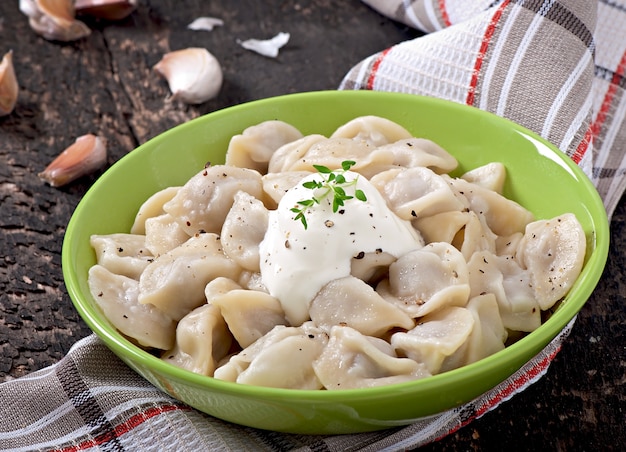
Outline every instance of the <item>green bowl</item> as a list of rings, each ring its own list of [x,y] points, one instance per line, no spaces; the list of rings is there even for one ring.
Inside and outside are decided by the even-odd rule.
[[[88,325],[116,355],[155,386],[193,407],[221,419],[256,428],[303,434],[332,434],[368,431],[404,425],[458,406],[477,397],[506,379],[537,354],[561,331],[583,306],[599,280],[607,257],[609,237],[608,220],[600,197],[584,173],[559,150],[535,134],[514,123],[478,109],[437,99],[412,95],[366,91],[325,91],[287,95],[243,104],[214,112],[176,127],[142,145],[115,164],[96,181],[77,207],[68,225],[63,245],[62,264],[66,285],[75,307]],[[89,241],[90,235],[129,231],[139,206],[153,193],[167,186],[181,185],[208,162],[222,163],[230,137],[263,120],[278,119],[291,123],[305,134],[329,134],[338,126],[360,115],[377,115],[396,121],[415,135],[433,139],[456,157],[460,164],[457,174],[492,161],[504,162],[508,172],[505,194],[529,209],[539,218],[549,218],[565,212],[575,213],[587,235],[587,257],[582,273],[567,297],[552,316],[535,331],[505,349],[471,365],[420,380],[381,387],[333,391],[275,389],[227,382],[192,373],[162,361],[134,345],[117,332],[104,317],[91,296],[87,281],[88,270],[96,261]]]

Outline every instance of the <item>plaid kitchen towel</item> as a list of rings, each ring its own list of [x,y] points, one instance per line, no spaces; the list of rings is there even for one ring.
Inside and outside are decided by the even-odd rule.
[[[356,65],[341,82],[340,88],[394,91],[428,95],[471,105],[514,120],[550,140],[582,167],[601,193],[610,215],[623,192],[626,145],[626,78],[626,0],[501,1],[425,0],[363,0],[375,10],[429,34],[382,50]],[[544,374],[574,324],[574,320],[545,349],[502,384],[468,404],[408,426],[378,432],[330,436],[304,436],[261,431],[224,422],[194,410],[160,392],[124,365],[93,335],[78,342],[58,364],[0,386],[0,450],[204,450],[393,451],[414,448],[450,434],[526,388]]]

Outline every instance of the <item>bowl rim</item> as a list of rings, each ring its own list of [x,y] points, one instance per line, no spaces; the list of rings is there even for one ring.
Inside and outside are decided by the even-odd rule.
[[[101,326],[97,317],[86,308],[76,281],[77,276],[71,270],[72,241],[65,239],[76,226],[82,207],[89,202],[90,196],[100,185],[105,184],[110,174],[120,165],[131,159],[136,159],[169,134],[177,133],[200,122],[235,113],[240,110],[279,103],[286,98],[304,100],[311,97],[323,98],[333,102],[349,102],[351,98],[371,97],[373,101],[384,98],[391,99],[410,96],[416,98],[416,102],[427,105],[438,104],[455,111],[483,116],[491,121],[496,121],[547,146],[554,154],[550,156],[575,175],[599,205],[604,205],[595,187],[579,166],[554,145],[535,133],[512,121],[478,108],[443,99],[413,94],[372,91],[351,91],[331,90],[288,94],[250,101],[217,110],[177,125],[150,139],[119,159],[90,187],[76,207],[67,225],[62,248],[62,268],[67,290],[75,308],[90,328],[117,355],[129,364],[128,360],[171,378],[184,381],[198,387],[255,398],[282,399],[296,395],[303,400],[324,402],[368,400],[386,396],[391,391],[427,391],[433,388],[462,383],[469,378],[475,378],[519,360],[523,355],[528,341],[548,343],[555,337],[553,324],[559,322],[563,329],[574,318],[589,298],[602,274],[608,254],[609,244],[609,223],[606,215],[598,219],[594,232],[592,253],[576,285],[589,282],[575,305],[575,311],[572,316],[563,310],[558,310],[536,330],[502,350],[476,362],[426,378],[376,387],[334,390],[330,391],[276,388],[248,385],[215,379],[177,367],[160,359],[127,340],[121,333],[109,331]],[[518,369],[511,370],[510,376]]]

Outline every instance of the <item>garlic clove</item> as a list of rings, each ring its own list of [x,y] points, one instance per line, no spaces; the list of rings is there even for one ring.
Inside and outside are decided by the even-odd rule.
[[[19,88],[12,60],[12,51],[9,51],[4,55],[0,64],[0,116],[5,116],[10,114],[13,110],[17,102]]]
[[[131,14],[137,7],[137,0],[76,0],[74,5],[77,15],[84,15],[107,20],[120,20],[125,18]]]
[[[237,42],[244,48],[255,52],[264,56],[273,58],[278,57],[279,49],[286,45],[290,38],[290,33],[280,32],[272,38],[266,40],[250,39],[243,41],[238,40]]]
[[[196,31],[212,31],[215,26],[223,26],[224,22],[220,19],[212,17],[198,17],[187,26],[188,29]]]
[[[167,80],[172,96],[172,100],[178,100],[191,104],[200,104],[216,96],[221,88],[223,80],[223,73],[219,62],[207,49],[191,47],[181,50],[166,53],[158,63],[154,66],[154,70],[160,75]]]
[[[89,35],[91,31],[84,23],[75,19],[75,12],[73,0],[20,0],[19,5],[19,10],[29,18],[29,24],[34,31],[46,39],[67,42],[80,39]]]
[[[38,176],[53,187],[60,187],[69,183],[100,168],[106,163],[107,157],[106,147],[103,139],[92,134],[87,134],[77,138],[75,142],[58,155]]]

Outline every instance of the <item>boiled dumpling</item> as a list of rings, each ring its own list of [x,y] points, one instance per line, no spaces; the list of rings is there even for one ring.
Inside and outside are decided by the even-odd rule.
[[[199,232],[205,232],[220,233],[225,218],[232,206],[235,194],[239,191],[244,191],[260,200],[263,193],[260,173],[254,170],[223,165],[215,165],[202,170],[190,179],[176,194],[171,200],[164,204],[163,209],[175,218],[188,235],[192,236]]]
[[[502,194],[506,177],[506,170],[503,164],[499,162],[491,162],[487,164],[471,170],[462,175],[461,178],[471,183],[476,184],[489,190]]]
[[[495,295],[491,294],[484,294],[473,298],[467,303],[467,308],[474,318],[474,325],[469,337],[459,349],[451,355],[445,358],[442,364],[441,371],[446,371],[470,364],[493,354],[505,348],[505,344],[508,334],[501,319]]]
[[[222,316],[226,322],[229,329],[239,344],[243,348],[247,347],[278,325],[283,325],[287,324],[280,302],[269,294],[262,292],[238,288],[219,295],[212,295],[206,300],[211,304],[219,308]],[[205,293],[211,292],[208,288]]]
[[[529,224],[519,245],[517,259],[530,271],[533,290],[540,307],[544,310],[549,309],[569,291],[583,268],[586,249],[586,237],[581,225],[573,214],[568,213],[549,220],[542,220]]]
[[[108,320],[123,334],[137,341],[140,345],[165,350],[170,348],[174,345],[176,322],[171,318],[153,306],[139,303],[138,299],[139,291],[139,283],[134,279],[121,275],[114,274],[101,265],[94,265],[89,269],[88,278],[88,283],[92,296]]]
[[[232,341],[232,337],[217,307],[206,304],[195,309],[181,319],[176,328],[176,342],[174,347],[163,354],[161,359],[177,366],[202,375],[212,376],[218,362],[228,354]]]
[[[333,326],[338,325],[349,326],[368,336],[380,336],[394,327],[409,329],[414,326],[413,320],[399,308],[383,299],[373,288],[361,280],[352,276],[348,276],[329,282],[320,290],[311,303],[309,310],[311,320],[325,331],[330,331]]]
[[[240,267],[224,254],[218,234],[207,233],[196,235],[180,246],[160,256],[151,263],[141,275],[139,285],[140,290],[139,303],[150,303],[174,319],[179,320],[192,310],[206,302],[204,291],[206,284],[213,279],[220,276],[236,279],[241,271]]]
[[[392,163],[390,159],[379,162],[377,157],[379,156],[375,148],[368,143],[363,141],[357,141],[346,138],[333,138],[318,141],[310,146],[305,153],[288,168],[289,171],[316,171],[314,165],[322,165],[334,170],[342,168],[342,162],[347,160],[356,162],[351,170],[362,174],[369,175],[367,167],[387,166]],[[376,172],[376,168],[372,171]]]
[[[244,384],[291,389],[320,389],[322,386],[313,369],[312,364],[325,347],[328,339],[326,334],[310,322],[306,322],[300,327],[277,326],[257,341],[237,354],[232,356],[227,362],[216,369],[214,377],[218,379]]]
[[[244,270],[241,273],[237,282],[243,288],[249,290],[253,290],[268,293],[268,291],[262,280],[262,276],[260,272],[252,272]]]
[[[416,327],[409,331],[394,333],[391,338],[391,344],[397,353],[410,358],[420,363],[424,363],[429,372],[433,374],[439,373],[445,358],[453,354],[463,345],[470,335],[474,326],[474,318],[471,312],[463,307],[445,307],[421,318]]]
[[[482,251],[474,254],[468,263],[471,291],[472,297],[487,293],[491,293],[495,295],[504,326],[509,330],[531,332],[540,326],[541,322],[540,309],[534,294],[530,273],[522,268],[512,256],[497,256],[487,251]]]
[[[273,173],[268,173],[262,177],[262,183],[264,192],[271,200],[274,205],[268,207],[276,207],[286,192],[295,186],[305,177],[312,173],[308,171],[287,171],[289,172]]]
[[[152,195],[143,203],[139,209],[130,232],[133,234],[145,234],[145,223],[147,219],[158,216],[164,213],[163,205],[174,197],[180,188],[177,185],[172,187],[168,187],[157,192]]]
[[[397,259],[389,253],[379,250],[372,252],[362,252],[358,254],[351,259],[351,269],[350,274],[353,276],[371,284],[373,283],[377,283],[387,272],[389,265]]]
[[[146,237],[142,235],[119,233],[104,235],[92,235],[90,238],[90,243],[96,254],[97,263],[105,267],[113,273],[126,276],[137,280],[147,266],[154,258],[153,254],[149,250],[146,245]]]
[[[413,226],[420,232],[426,243],[441,242],[453,243],[457,235],[462,230],[469,220],[469,212],[461,211],[449,211],[416,219],[412,221]]]
[[[307,135],[302,138],[286,144],[277,149],[272,156],[269,162],[268,173],[279,173],[289,171],[293,167],[296,162],[304,156],[310,147],[319,142],[325,141],[328,139],[324,135],[318,134],[310,134],[312,135]]]
[[[409,138],[400,140],[377,148],[377,152],[393,155],[392,165],[408,168],[415,167],[426,167],[432,170],[438,174],[447,173],[453,170],[457,167],[458,163],[455,157],[450,154],[437,144],[429,139],[419,138]]]
[[[326,389],[330,390],[359,388],[379,386],[409,381],[431,376],[424,365],[411,359],[398,357],[388,342],[380,338],[363,335],[356,330],[346,326],[336,326],[331,329],[328,343],[319,357],[313,364],[316,374]]]
[[[399,140],[412,138],[412,134],[395,122],[382,117],[371,115],[367,115],[352,119],[336,129],[330,137],[333,138],[348,138],[357,141],[363,141],[374,147],[376,147],[395,142]]]
[[[462,239],[458,240],[461,242],[459,248],[467,262],[476,251],[488,251],[494,253],[496,252],[496,242],[497,236],[492,232],[483,216],[471,211],[466,214],[468,220],[462,231]]]
[[[450,178],[449,180],[452,187],[469,200],[471,210],[485,217],[488,226],[494,233],[500,236],[505,236],[510,235],[516,232],[523,232],[527,224],[534,220],[533,214],[516,202],[496,192],[476,184],[474,184],[462,179],[454,179]]]
[[[380,191],[391,209],[401,218],[409,221],[443,212],[460,210],[464,208],[463,203],[457,197],[444,178],[427,168],[421,167],[392,169],[378,174],[371,179],[371,183]]]
[[[240,191],[235,194],[233,204],[224,221],[221,232],[221,240],[225,254],[245,270],[256,272],[260,271],[259,243],[263,240],[269,222],[269,214],[263,203],[246,192]]]
[[[225,164],[232,166],[257,170],[263,175],[267,172],[269,162],[274,152],[283,145],[299,139],[303,137],[302,133],[292,125],[279,120],[268,120],[246,128],[241,134],[233,136],[230,140],[225,159]]]
[[[146,246],[154,256],[158,256],[167,252],[181,245],[189,239],[190,237],[173,217],[169,214],[164,213],[160,215],[146,219],[145,224],[146,238],[145,236]]]
[[[381,282],[377,287],[377,291],[389,301],[394,303],[414,318],[422,316],[446,306],[463,306],[468,302],[470,291],[468,267],[461,253],[451,245],[443,242],[436,242],[427,245],[421,249],[412,251],[402,256],[389,267],[389,279]]]

